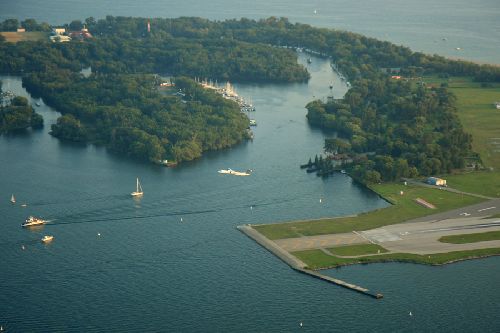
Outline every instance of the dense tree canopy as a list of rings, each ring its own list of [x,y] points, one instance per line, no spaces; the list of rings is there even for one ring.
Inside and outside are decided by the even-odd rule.
[[[337,131],[343,139],[326,139],[325,150],[332,153],[356,153],[358,157],[356,172],[359,177],[372,179],[375,170],[383,180],[391,180],[410,176],[446,173],[464,166],[466,158],[471,155],[471,136],[464,133],[456,114],[455,99],[443,88],[427,89],[420,85],[416,86],[412,83],[387,79],[383,80],[362,80],[348,92],[343,100],[332,100],[326,103],[314,101],[308,105],[308,119],[312,124]]]
[[[0,103],[0,134],[13,131],[25,129],[30,127],[35,128],[39,128],[43,126],[43,119],[41,115],[36,114],[26,98],[18,96],[16,96],[10,100],[2,99],[2,103]],[[0,92],[1,90],[1,84],[0,86]]]
[[[103,19],[88,18],[83,22],[76,20],[65,26],[78,30],[84,23],[95,37],[84,42],[56,43],[42,42],[0,43],[0,72],[23,74],[26,87],[66,114],[52,129],[54,135],[73,140],[105,143],[112,149],[142,158],[153,159],[168,157],[187,160],[198,157],[205,150],[222,148],[238,142],[245,134],[246,120],[237,111],[236,106],[204,90],[188,79],[177,79],[178,86],[185,93],[185,97],[162,96],[155,89],[153,73],[167,73],[173,75],[239,81],[290,82],[307,80],[309,75],[303,66],[298,65],[292,48],[301,47],[317,55],[331,57],[333,65],[349,79],[353,87],[343,99],[329,102],[313,101],[307,105],[310,124],[336,130],[339,138],[325,140],[325,151],[357,154],[353,174],[369,182],[411,175],[445,172],[462,167],[470,151],[471,137],[464,132],[455,114],[455,100],[445,88],[431,89],[389,79],[392,70],[410,78],[426,74],[471,76],[482,81],[500,81],[500,68],[415,52],[407,48],[349,32],[318,28],[273,17],[256,21],[247,19],[214,21],[198,18],[154,19],[107,16]],[[78,74],[81,68],[91,66],[93,75],[86,79]],[[11,29],[15,22],[3,21],[2,27]],[[25,22],[36,27],[36,21]]]

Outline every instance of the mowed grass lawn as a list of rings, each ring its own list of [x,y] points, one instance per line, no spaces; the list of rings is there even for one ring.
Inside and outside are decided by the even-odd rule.
[[[21,33],[15,32],[0,32],[0,34],[4,36],[5,37],[7,42],[10,42],[15,43],[21,41],[31,41],[48,40],[48,38],[49,34],[45,32],[25,32]]]
[[[496,171],[482,171],[451,175],[446,175],[442,177],[447,179],[448,186],[466,192],[480,194],[492,197],[500,197],[500,170]]]
[[[439,239],[440,242],[456,244],[476,243],[477,242],[496,240],[500,240],[500,231],[489,231],[491,232],[478,233],[468,234],[452,235],[444,236]]]
[[[334,255],[339,256],[357,256],[382,253],[389,252],[384,248],[378,244],[374,244],[368,243],[370,244],[362,244],[343,246],[336,247],[332,248],[328,248],[328,251]]]
[[[466,251],[458,251],[446,253],[441,253],[429,255],[421,255],[405,253],[391,253],[355,258],[343,258],[329,255],[320,250],[312,250],[293,252],[292,254],[307,264],[309,269],[321,269],[332,268],[345,265],[381,262],[405,262],[435,265],[443,264],[460,260],[484,257],[495,255],[500,255],[500,248],[490,248],[488,249],[482,249]]]
[[[500,84],[495,84],[491,87],[481,87],[481,84],[465,78],[451,78],[449,84],[449,89],[456,95],[457,99],[458,114],[465,131],[473,135],[473,150],[480,154],[482,160],[485,166],[500,170],[500,110],[495,108],[494,102],[500,102]]]
[[[438,189],[394,183],[380,184],[372,186],[374,190],[393,204],[389,207],[365,213],[352,217],[328,218],[317,220],[302,221],[285,223],[254,226],[254,228],[269,239],[295,238],[302,235],[307,236],[367,230],[391,224],[399,223],[410,219],[432,214],[474,204],[485,200],[475,197],[458,194]],[[415,202],[415,198],[421,198],[434,205],[437,209],[431,209],[423,207]],[[400,191],[403,191],[404,195],[400,195]]]

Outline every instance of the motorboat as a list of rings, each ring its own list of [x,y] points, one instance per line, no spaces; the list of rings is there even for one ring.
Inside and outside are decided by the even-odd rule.
[[[40,218],[37,218],[33,216],[29,216],[21,226],[24,227],[29,227],[33,226],[42,225],[46,223],[46,221]]]
[[[42,242],[47,243],[51,242],[52,241],[54,237],[51,235],[45,235],[41,240]]]

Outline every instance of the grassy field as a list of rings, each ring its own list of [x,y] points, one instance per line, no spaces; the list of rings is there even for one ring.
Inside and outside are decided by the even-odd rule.
[[[327,249],[329,252],[337,256],[356,256],[372,254],[383,253],[387,252],[387,250],[381,246],[376,244],[359,244],[357,245],[341,246]]]
[[[495,255],[500,255],[500,248],[491,248],[489,249],[482,249],[467,251],[460,251],[428,255],[421,255],[402,253],[393,253],[362,257],[358,258],[342,258],[328,255],[320,250],[312,250],[293,252],[292,254],[307,264],[309,269],[319,269],[332,268],[344,265],[355,264],[373,263],[378,262],[406,262],[424,264],[436,265],[448,263],[460,260],[484,257]]]
[[[307,236],[367,230],[391,224],[399,223],[410,219],[432,214],[474,204],[483,200],[481,199],[465,195],[461,195],[441,190],[437,188],[430,188],[392,183],[375,185],[374,184],[373,189],[395,205],[389,207],[358,215],[353,217],[331,218],[316,220],[254,226],[254,228],[265,236],[270,239],[293,238],[303,235]],[[436,206],[436,209],[429,209],[417,204],[414,200],[417,198],[421,198]],[[400,195],[401,190],[404,194]]]
[[[21,41],[29,41],[48,40],[48,33],[42,32],[25,32],[21,33],[15,32],[0,32],[0,34],[4,36],[5,37],[7,42],[11,42],[14,43]]]
[[[492,231],[490,232],[478,233],[468,234],[452,235],[444,236],[439,239],[440,242],[456,244],[474,243],[478,242],[496,240],[500,240],[500,231]]]
[[[500,170],[498,171],[483,171],[463,173],[461,174],[447,175],[443,176],[447,181],[448,186],[462,191],[484,195],[492,197],[500,197]]]
[[[465,130],[473,136],[473,150],[479,153],[483,162],[486,167],[491,167],[496,170],[500,170],[500,110],[496,109],[493,103],[497,101],[500,102],[500,85],[496,84],[491,87],[483,88],[478,82],[473,82],[469,79],[457,78],[452,78],[449,83],[449,88],[457,97],[457,106],[459,111],[458,115]]]

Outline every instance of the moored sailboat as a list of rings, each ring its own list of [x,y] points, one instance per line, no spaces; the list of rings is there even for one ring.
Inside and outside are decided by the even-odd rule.
[[[136,184],[136,191],[135,191],[131,193],[131,196],[136,197],[143,196],[143,190],[138,178],[137,177]]]

